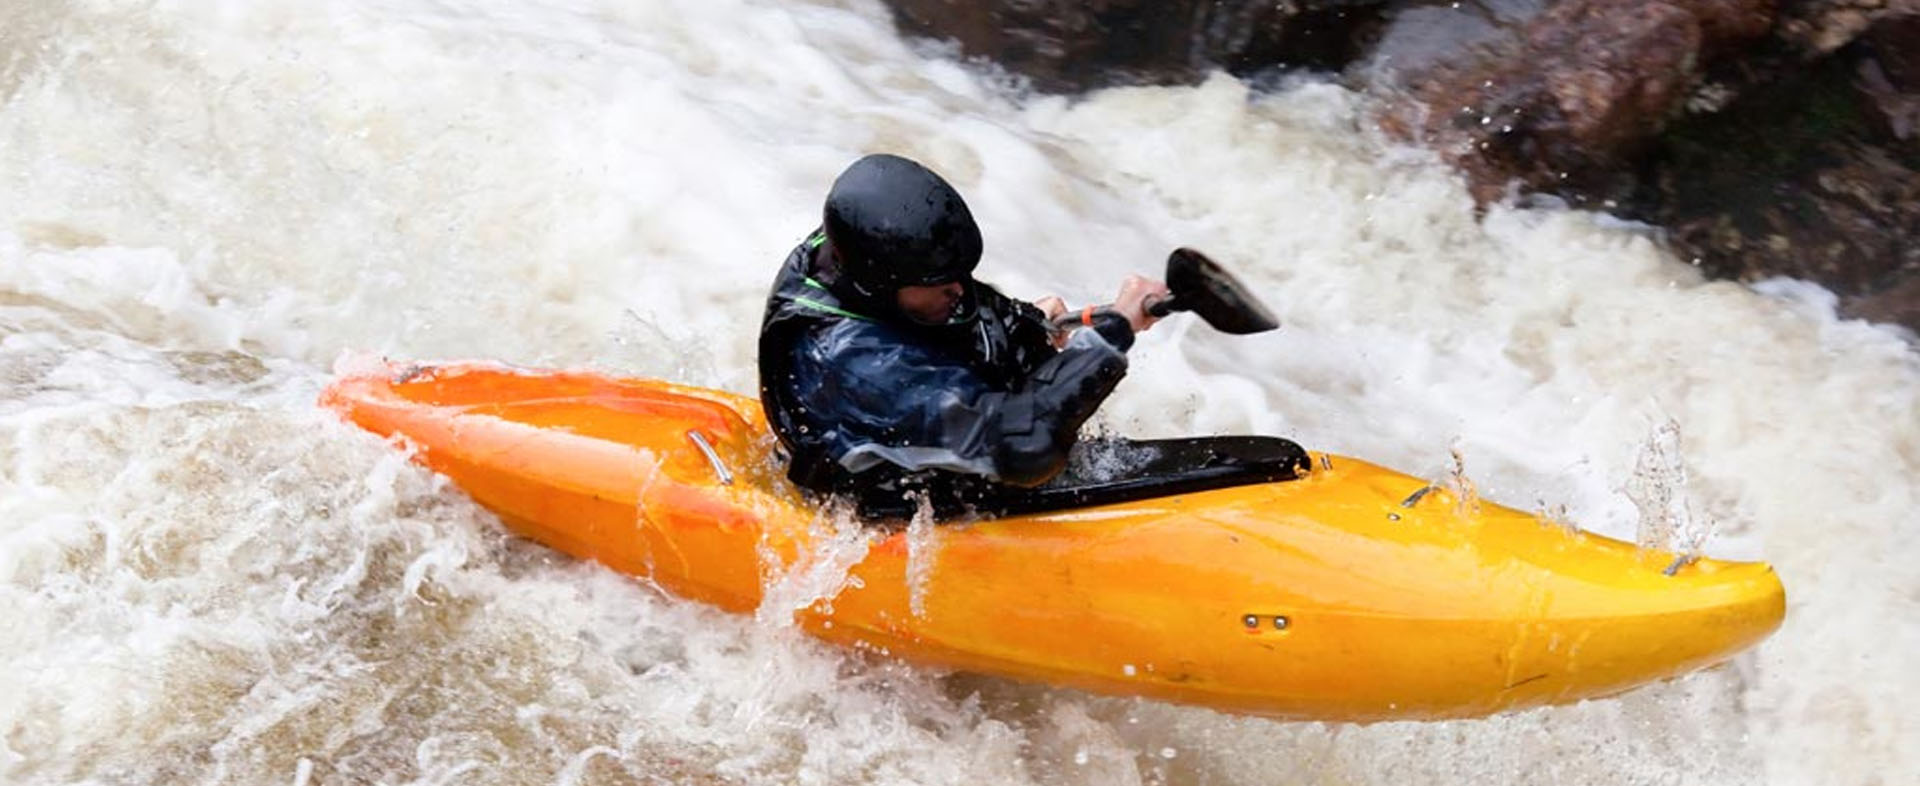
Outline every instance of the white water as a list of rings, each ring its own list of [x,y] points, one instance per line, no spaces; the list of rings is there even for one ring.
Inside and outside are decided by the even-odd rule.
[[[900,43],[872,2],[159,2],[13,0],[0,8],[0,653],[0,783],[1415,783],[1896,784],[1919,780],[1920,551],[1911,535],[1920,465],[1920,359],[1891,331],[1834,319],[1831,297],[1805,284],[1705,284],[1633,226],[1556,208],[1498,209],[1476,222],[1460,184],[1426,157],[1368,135],[1360,98],[1322,83],[1259,97],[1233,81],[1016,104],[980,77]],[[1229,339],[1176,319],[1144,337],[1102,427],[1141,436],[1255,431],[1445,479],[1457,445],[1480,495],[1631,539],[1637,523],[1627,488],[1642,448],[1669,417],[1683,429],[1690,512],[1718,525],[1706,553],[1772,560],[1791,592],[1786,627],[1733,665],[1612,699],[1469,722],[1359,726],[1273,722],[921,670],[807,641],[787,627],[715,612],[517,541],[452,488],[311,404],[343,351],[599,367],[748,391],[760,304],[775,264],[814,222],[823,188],[850,159],[869,150],[899,151],[936,165],[966,192],[989,240],[982,276],[1017,294],[1095,301],[1124,272],[1153,273],[1173,245],[1201,246],[1265,291],[1287,326],[1273,335]]]

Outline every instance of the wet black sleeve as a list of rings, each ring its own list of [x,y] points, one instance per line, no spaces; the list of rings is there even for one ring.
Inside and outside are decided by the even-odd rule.
[[[1125,343],[1117,347],[1105,338],[1105,333],[1088,330],[1076,332],[1066,348],[1036,368],[1018,393],[989,395],[1005,396],[996,402],[1000,411],[994,425],[999,437],[995,447],[995,464],[1002,482],[1028,487],[1046,482],[1063,469],[1079,430],[1124,376],[1127,366],[1123,348],[1132,341],[1132,332],[1123,325]]]
[[[830,442],[834,459],[849,472],[858,473],[886,463],[908,470],[938,469],[985,476],[1004,483],[1027,486],[1045,482],[1062,469],[1079,430],[1126,373],[1127,357],[1097,330],[1076,331],[1066,347],[1039,364],[1014,391],[994,390],[964,366],[926,349],[875,332],[875,327],[848,323],[802,348],[795,362],[802,374],[821,383],[808,386],[805,405],[825,422],[834,424]]]

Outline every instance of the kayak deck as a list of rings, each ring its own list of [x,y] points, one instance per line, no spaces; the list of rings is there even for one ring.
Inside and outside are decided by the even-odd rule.
[[[926,664],[1277,717],[1325,720],[1458,718],[1606,695],[1721,661],[1767,637],[1784,617],[1784,590],[1768,565],[1700,559],[1667,574],[1675,556],[1553,524],[1489,502],[1467,504],[1419,479],[1352,459],[1313,453],[1311,471],[1297,479],[1075,509],[943,524],[918,536],[878,528],[857,537],[865,553],[826,597],[800,599],[795,621],[814,636]],[[374,434],[405,438],[425,464],[446,475],[524,536],[732,612],[759,611],[769,586],[809,564],[846,523],[807,501],[785,478],[756,400],[657,381],[460,363],[402,367],[340,379],[322,401]]]

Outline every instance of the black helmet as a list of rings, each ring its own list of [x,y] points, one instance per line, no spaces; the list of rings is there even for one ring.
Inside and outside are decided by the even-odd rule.
[[[904,286],[941,284],[968,279],[983,253],[980,232],[961,196],[941,177],[914,161],[894,155],[874,154],[855,161],[834,181],[824,208],[824,230],[840,261],[841,277],[867,297],[884,296]]]

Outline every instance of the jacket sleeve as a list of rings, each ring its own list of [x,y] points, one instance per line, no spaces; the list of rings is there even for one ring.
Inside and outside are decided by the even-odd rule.
[[[1066,348],[1036,368],[1018,393],[988,393],[975,405],[992,413],[982,420],[996,437],[993,450],[998,481],[1031,487],[1046,482],[1064,468],[1080,427],[1109,395],[1128,369],[1125,353],[1097,330],[1082,330],[1074,333]]]
[[[828,440],[836,461],[849,472],[859,473],[887,463],[909,471],[935,469],[980,475],[1004,483],[1026,486],[1041,484],[1062,470],[1078,431],[1124,375],[1128,364],[1123,350],[1106,337],[1107,330],[1080,330],[1073,334],[1066,347],[1038,365],[1014,390],[994,390],[963,364],[869,326],[844,324],[797,347],[796,370],[819,383],[805,386],[801,397],[819,422],[833,424]]]

